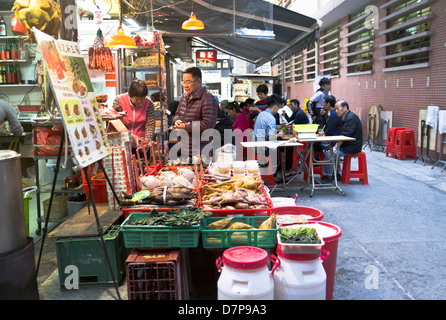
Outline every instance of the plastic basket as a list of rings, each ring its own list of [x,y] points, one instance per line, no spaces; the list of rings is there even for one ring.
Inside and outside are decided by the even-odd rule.
[[[277,232],[277,244],[281,247],[281,251],[285,254],[314,254],[319,255],[323,246],[325,245],[323,238],[320,237],[317,229],[310,224],[302,224],[300,225],[285,226],[284,228],[300,228],[305,227],[314,228],[320,240],[319,244],[294,243],[283,243],[281,240],[280,234],[281,233]]]
[[[65,280],[70,274],[65,272],[65,268],[69,265],[75,265],[79,273],[79,285],[110,285],[114,283],[114,279],[111,275],[104,252],[100,237],[94,237],[72,238],[60,238],[55,240],[60,284],[62,288],[65,284]],[[103,236],[107,252],[112,268],[114,276],[118,282],[123,278],[125,271],[125,261],[127,256],[123,241],[119,225],[113,225]]]
[[[225,248],[237,246],[252,246],[266,248],[276,247],[276,235],[278,231],[277,223],[275,229],[260,229],[232,230],[205,230],[206,226],[214,222],[225,218],[211,217],[208,218],[204,217],[204,227],[201,232],[202,236],[203,248]],[[230,222],[242,222],[250,225],[255,228],[258,228],[262,222],[269,218],[266,216],[260,217],[234,217]]]
[[[319,125],[317,124],[302,124],[300,125],[294,125],[294,131],[299,132],[317,132]]]
[[[164,226],[137,226],[129,225],[130,221],[138,219],[144,219],[148,217],[148,213],[140,212],[136,212],[129,215],[129,216],[122,224],[122,229],[121,230],[124,236],[125,248],[194,248],[198,246],[201,225],[195,225],[188,228]]]
[[[105,184],[106,182],[106,180],[103,173],[99,173],[95,175],[92,175],[91,168],[92,167],[88,167],[87,169],[88,177],[89,177],[92,184]],[[87,183],[85,175],[84,170],[81,170],[82,174],[83,182],[84,184],[88,184]]]
[[[106,185],[105,183],[97,183],[95,184],[91,183],[91,188],[93,195],[93,196],[95,203],[104,203],[108,202],[108,197]],[[87,183],[83,183],[83,185],[86,195],[87,202],[90,202],[89,198],[90,196],[89,192],[88,185]]]
[[[181,256],[179,250],[163,251],[137,251],[133,250],[128,257],[126,261],[126,274],[127,282],[128,300],[181,300],[183,297],[183,289],[181,271]]]

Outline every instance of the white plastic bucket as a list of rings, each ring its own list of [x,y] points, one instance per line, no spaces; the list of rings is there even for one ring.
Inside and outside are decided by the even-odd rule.
[[[217,282],[218,292],[218,300],[274,300],[274,281],[267,267],[268,261],[268,253],[263,249],[255,247],[243,246],[245,247],[235,247],[227,249],[223,254],[223,258],[219,257],[216,262],[217,267],[221,274]]]
[[[326,281],[327,277],[320,257],[316,255],[294,254],[283,254],[278,245],[277,250],[278,257],[272,255],[271,258],[278,266],[273,275],[274,285],[274,294],[275,300],[326,300]],[[325,255],[324,259],[329,257]]]

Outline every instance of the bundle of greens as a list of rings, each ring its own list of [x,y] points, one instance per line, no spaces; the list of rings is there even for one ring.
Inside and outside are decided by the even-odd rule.
[[[141,219],[129,220],[128,225],[139,226],[167,226],[184,227],[188,227],[200,224],[204,218],[213,214],[210,212],[203,212],[203,208],[189,207],[183,207],[185,208],[173,209],[161,214],[158,210],[154,209],[149,213],[147,218]]]
[[[279,232],[280,238],[282,243],[291,243],[314,244],[320,244],[321,242],[320,238],[319,238],[315,229],[310,227],[290,228],[280,227]]]

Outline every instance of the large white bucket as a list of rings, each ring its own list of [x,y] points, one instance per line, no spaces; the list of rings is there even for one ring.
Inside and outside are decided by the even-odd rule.
[[[273,275],[274,285],[274,294],[275,300],[326,300],[326,273],[323,267],[321,259],[319,256],[310,255],[282,254],[278,245],[277,253],[280,257],[271,256],[271,258],[278,266]]]
[[[274,300],[274,281],[267,267],[268,261],[268,253],[264,250],[260,248],[245,246],[247,247],[235,247],[227,249],[223,254],[223,258],[218,258],[216,262],[218,270],[221,272],[217,285],[218,289],[218,300]]]

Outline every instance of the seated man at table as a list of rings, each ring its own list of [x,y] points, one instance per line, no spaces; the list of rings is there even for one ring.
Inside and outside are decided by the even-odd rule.
[[[349,104],[344,100],[340,100],[336,102],[335,109],[336,113],[341,119],[339,130],[339,135],[355,138],[355,141],[346,141],[342,142],[333,155],[327,154],[326,153],[325,160],[330,160],[331,156],[336,157],[339,152],[339,158],[349,154],[353,154],[361,152],[362,148],[362,126],[361,122],[359,118],[356,114],[349,110]],[[322,169],[325,180],[329,180],[333,174],[333,165],[324,165]],[[336,145],[339,146],[339,143]]]
[[[267,109],[261,112],[256,119],[254,127],[254,133],[256,141],[269,141],[276,140],[284,135],[284,133],[281,129],[276,135],[276,120],[275,116],[280,108],[282,107],[282,98],[275,94],[267,97]],[[271,156],[273,152],[277,154],[277,160],[274,159],[277,165],[277,171],[275,174],[276,178],[282,179],[281,166],[281,153],[279,149],[275,150],[270,150],[265,147],[265,156]],[[292,148],[281,148],[285,149],[286,159],[286,177],[292,174],[291,170],[293,161],[292,160],[293,152]],[[265,165],[259,158],[259,165]]]
[[[283,115],[288,123],[297,124],[307,124],[309,123],[309,119],[305,113],[300,107],[300,103],[298,99],[294,99],[290,100],[290,108],[293,112],[291,116],[289,118],[285,111],[283,111],[282,117]]]

